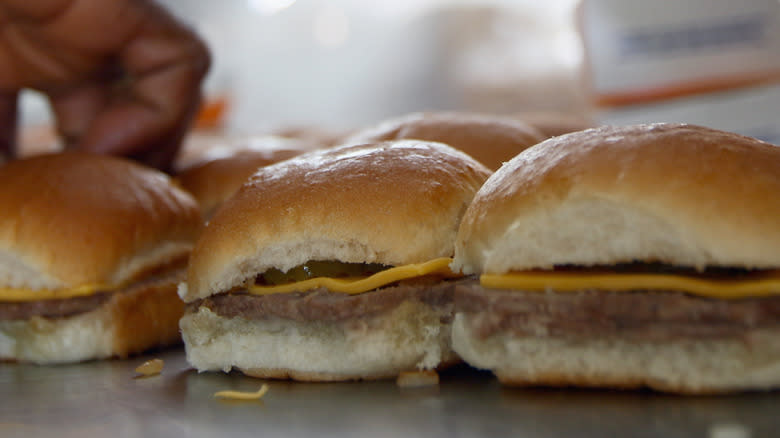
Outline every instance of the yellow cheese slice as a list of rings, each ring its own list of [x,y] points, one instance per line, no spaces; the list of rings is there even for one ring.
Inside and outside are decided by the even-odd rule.
[[[331,292],[354,294],[363,293],[400,280],[435,274],[447,276],[457,276],[449,269],[452,258],[437,258],[424,263],[403,265],[391,268],[366,277],[339,278],[321,277],[313,278],[302,281],[280,285],[267,286],[248,283],[247,288],[250,294],[261,295],[280,293],[301,292],[321,287],[327,288]]]
[[[780,271],[774,270],[752,277],[741,279],[711,279],[685,275],[634,273],[611,273],[533,272],[517,272],[506,274],[484,274],[480,276],[480,282],[483,287],[495,289],[513,289],[535,291],[571,292],[586,289],[593,289],[615,291],[627,291],[643,289],[652,290],[674,290],[707,297],[729,299],[780,295]]]
[[[36,290],[17,288],[0,288],[0,302],[24,302],[41,300],[62,299],[86,296],[93,294],[97,291],[109,291],[118,289],[120,287],[103,285],[84,285],[68,289]]]

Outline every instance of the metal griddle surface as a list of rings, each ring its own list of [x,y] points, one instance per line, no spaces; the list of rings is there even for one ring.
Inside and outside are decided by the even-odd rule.
[[[41,366],[0,363],[0,437],[235,437],[254,436],[301,437],[484,437],[505,436],[528,437],[724,437],[735,438],[780,436],[780,393],[757,393],[732,396],[682,397],[645,392],[502,388],[491,375],[462,367],[442,374],[440,386],[402,390],[393,381],[314,384],[268,380],[270,390],[261,401],[242,402],[213,399],[214,392],[226,389],[256,391],[264,381],[237,374],[198,373],[188,367],[182,350],[176,349],[124,360],[101,361],[62,366]],[[134,368],[150,358],[163,358],[166,366],[160,376],[135,378]]]

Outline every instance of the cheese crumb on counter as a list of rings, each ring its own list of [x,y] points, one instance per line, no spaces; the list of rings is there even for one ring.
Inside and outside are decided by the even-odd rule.
[[[263,384],[259,390],[255,392],[247,392],[228,390],[219,391],[214,393],[213,397],[217,398],[239,400],[258,400],[264,396],[269,389],[267,384]]]
[[[164,361],[161,359],[152,359],[145,362],[139,366],[135,368],[135,372],[139,374],[142,377],[146,377],[155,375],[159,375],[162,371],[164,366]]]

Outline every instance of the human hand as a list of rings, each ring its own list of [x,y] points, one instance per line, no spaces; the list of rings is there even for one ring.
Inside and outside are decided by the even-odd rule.
[[[66,147],[130,157],[165,170],[169,168],[183,136],[198,108],[201,82],[208,69],[210,61],[207,49],[197,36],[151,0],[4,0],[0,5],[0,153],[14,157],[18,91],[24,88],[36,89],[48,97],[58,130]]]

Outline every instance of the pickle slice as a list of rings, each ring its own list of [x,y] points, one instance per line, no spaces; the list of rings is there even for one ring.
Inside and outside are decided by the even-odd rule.
[[[391,266],[373,263],[348,263],[329,261],[310,261],[306,263],[295,267],[286,272],[273,268],[257,276],[256,284],[271,285],[277,285],[297,282],[319,277],[339,278],[362,277],[366,277],[390,268]]]

